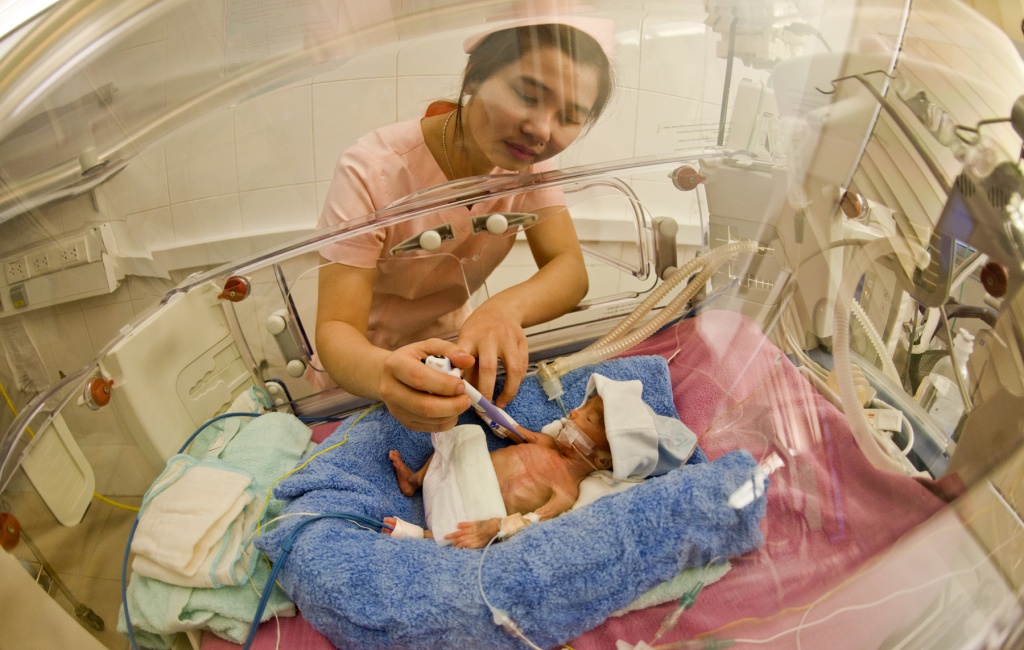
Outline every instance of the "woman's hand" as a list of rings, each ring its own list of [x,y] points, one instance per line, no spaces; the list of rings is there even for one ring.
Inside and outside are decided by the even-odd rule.
[[[439,355],[448,357],[453,366],[464,370],[473,366],[474,360],[472,356],[453,343],[438,339],[431,339],[407,345],[392,352],[384,359],[379,388],[380,398],[394,417],[409,430],[428,432],[443,431],[455,426],[458,416],[470,407],[470,398],[464,394],[465,388],[462,380],[427,367],[422,361],[429,355]]]
[[[491,299],[472,312],[460,330],[458,346],[477,358],[475,370],[467,378],[482,394],[500,408],[504,408],[516,394],[525,376],[528,365],[528,344],[521,324],[521,317],[512,306],[499,300]],[[505,382],[501,394],[493,398],[499,359],[505,367]]]
[[[498,359],[505,365],[506,378],[502,393],[491,400],[503,409],[516,394],[528,369],[528,347],[524,328],[549,321],[570,311],[587,293],[589,282],[581,249],[567,209],[563,206],[552,206],[538,210],[539,222],[525,230],[526,239],[539,270],[530,278],[493,296],[471,314],[460,330],[459,345],[478,358],[475,376],[470,380],[484,396],[489,398],[493,395]]]

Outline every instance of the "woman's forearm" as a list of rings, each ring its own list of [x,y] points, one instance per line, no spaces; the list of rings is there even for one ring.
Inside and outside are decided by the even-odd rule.
[[[507,307],[509,311],[518,314],[521,327],[527,327],[552,320],[572,310],[585,296],[589,287],[589,281],[581,254],[568,252],[557,256],[539,269],[535,274],[523,282],[501,291],[488,301]]]
[[[363,334],[347,323],[339,321],[326,321],[319,323],[316,335],[318,356],[323,367],[341,388],[352,394],[376,400],[381,398],[380,394],[381,376],[386,358],[389,352],[370,343]]]

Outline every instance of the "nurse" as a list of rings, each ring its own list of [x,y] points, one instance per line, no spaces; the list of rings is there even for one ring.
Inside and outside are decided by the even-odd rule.
[[[320,269],[316,341],[320,364],[335,382],[350,393],[383,401],[398,420],[412,430],[432,432],[449,429],[470,405],[461,380],[428,369],[420,360],[431,354],[448,356],[488,398],[493,394],[499,359],[506,369],[506,386],[494,402],[503,407],[516,393],[528,367],[525,327],[550,320],[571,310],[587,292],[588,280],[579,243],[560,191],[550,189],[480,202],[382,229],[322,248],[321,254],[329,264]],[[416,191],[455,179],[486,174],[539,172],[555,167],[548,161],[572,143],[604,110],[613,86],[607,49],[614,40],[609,21],[573,18],[559,23],[523,24],[469,38],[464,47],[469,54],[458,102],[435,102],[423,118],[385,127],[363,137],[340,157],[318,226],[323,228],[358,219]],[[511,249],[515,238],[472,233],[470,218],[496,212],[531,212],[540,218],[525,234],[538,269],[529,279],[492,296],[473,311],[467,300]],[[456,236],[434,255],[390,256],[391,247],[426,230],[449,222]],[[458,331],[455,343],[434,337]]]

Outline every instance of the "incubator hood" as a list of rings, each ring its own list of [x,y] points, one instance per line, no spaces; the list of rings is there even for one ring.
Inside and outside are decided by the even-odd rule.
[[[711,464],[729,452],[749,453],[766,483],[733,503],[766,500],[762,546],[738,558],[657,641],[637,630],[677,613],[677,599],[575,628],[522,630],[547,647],[709,647],[720,641],[743,647],[1019,647],[1023,643],[1024,387],[1024,76],[1019,15],[983,3],[731,0],[350,1],[346,0],[70,0],[24,11],[0,10],[0,101],[0,490],[0,510],[15,513],[30,499],[45,504],[48,520],[73,531],[105,505],[96,497],[140,498],[193,432],[254,394],[270,409],[308,418],[352,417],[374,403],[337,388],[316,357],[317,282],[328,250],[350,251],[375,233],[396,233],[374,263],[404,281],[375,284],[375,299],[404,310],[417,337],[457,338],[460,319],[417,322],[416,301],[430,300],[461,316],[538,271],[529,239],[543,222],[535,209],[486,210],[487,205],[520,206],[542,191],[564,197],[586,260],[589,293],[569,314],[527,328],[531,380],[558,396],[561,381],[614,355],[660,355],[671,377],[673,405]],[[467,40],[498,26],[582,17],[609,26],[614,42],[615,93],[605,114],[542,173],[478,176],[434,185],[332,228],[317,228],[340,153],[373,129],[421,118],[433,101],[458,97]],[[957,340],[973,339],[964,375],[929,377]],[[355,620],[351,638],[311,619],[326,645],[360,645],[371,622]],[[395,619],[389,631],[415,629]],[[410,341],[379,339],[392,349]]]

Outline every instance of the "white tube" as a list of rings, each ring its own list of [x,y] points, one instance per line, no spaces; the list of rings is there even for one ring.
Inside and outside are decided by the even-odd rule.
[[[758,246],[756,242],[744,241],[730,243],[726,245],[706,252],[691,260],[675,271],[631,313],[614,328],[589,347],[594,348],[618,339],[625,333],[631,330],[634,325],[645,316],[673,289],[683,280],[696,270],[714,264],[720,266],[720,260],[729,259],[742,252],[757,252]]]
[[[887,354],[887,349],[880,335],[861,305],[855,299],[852,304],[853,313],[864,329],[872,346],[882,362],[883,372],[898,385],[902,385],[902,380],[898,371]]]
[[[707,265],[710,259],[717,249],[713,249],[704,253],[697,257],[690,260],[675,271],[649,295],[622,321],[589,347],[595,347],[617,339],[632,328],[636,323],[649,313],[654,306],[663,299],[665,295],[696,270]]]
[[[574,369],[601,361],[631,348],[643,341],[676,316],[706,282],[723,264],[736,255],[743,252],[753,253],[758,251],[758,242],[748,241],[746,242],[735,242],[715,250],[706,256],[706,265],[697,277],[692,281],[656,316],[629,334],[623,334],[624,329],[620,325],[617,329],[620,333],[613,341],[608,334],[596,343],[575,354],[555,360],[542,369],[549,375],[546,380],[550,381]]]
[[[839,394],[845,414],[849,420],[855,441],[863,454],[876,468],[907,474],[905,460],[894,458],[891,451],[897,451],[893,445],[891,450],[883,446],[875,435],[859,403],[854,385],[850,359],[849,336],[851,305],[856,287],[861,277],[871,262],[878,258],[892,253],[914,255],[902,240],[903,250],[897,251],[894,247],[894,243],[887,239],[880,239],[869,242],[852,256],[850,264],[843,276],[834,309],[833,352]]]

